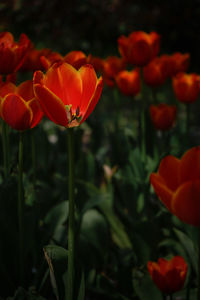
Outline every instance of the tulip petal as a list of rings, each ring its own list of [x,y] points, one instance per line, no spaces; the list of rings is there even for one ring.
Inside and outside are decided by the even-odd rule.
[[[97,83],[97,78],[96,74],[92,65],[91,65],[88,64],[81,67],[78,72],[79,72],[82,82],[83,91],[82,92],[82,96],[78,105],[80,109],[80,115],[84,115],[85,114],[89,103],[95,92]]]
[[[78,105],[82,96],[82,81],[80,75],[80,73],[74,68],[70,65],[66,63],[55,63],[47,72],[45,76],[44,83],[45,86],[50,90],[58,97],[60,98],[65,105],[72,105],[72,113],[75,113]]]
[[[180,170],[180,182],[183,183],[183,182],[198,179],[200,179],[200,146],[196,147],[194,147],[189,150],[185,153],[181,159]]]
[[[15,93],[16,91],[16,87],[13,83],[9,82],[6,82],[5,84],[4,82],[2,86],[0,86],[0,97],[4,98],[7,94],[11,93]]]
[[[158,173],[164,180],[167,186],[170,190],[175,191],[177,188],[179,184],[179,176],[180,160],[171,155],[168,155],[162,160],[160,164]]]
[[[88,117],[94,109],[100,97],[103,87],[103,81],[102,77],[100,77],[97,83],[96,90],[88,105],[88,107],[87,107],[85,115],[83,115],[83,117],[80,123],[83,123]]]
[[[43,113],[40,108],[38,101],[34,98],[32,100],[28,102],[28,104],[30,108],[32,111],[33,116],[30,126],[32,128],[36,126],[41,120],[43,116]]]
[[[200,180],[196,180],[194,181],[190,181],[185,183],[181,185],[173,196],[172,201],[172,213],[176,215],[180,220],[186,223],[196,226],[200,226]]]
[[[68,122],[67,114],[66,109],[62,101],[46,87],[39,84],[35,84],[34,87],[34,91],[37,98],[41,107],[41,108],[48,118],[57,124],[64,126],[67,126]]]
[[[19,85],[17,89],[17,93],[26,101],[31,100],[33,98],[34,98],[33,88],[33,84],[32,80],[28,80],[24,82]]]
[[[12,127],[13,129],[20,130],[25,130],[29,128],[30,128],[30,124],[32,120],[32,112],[31,110],[23,99],[19,96],[15,94],[8,94],[8,96],[6,96],[2,102],[1,107],[1,111],[2,117],[6,123]]]
[[[171,190],[167,187],[164,181],[160,175],[155,173],[152,173],[150,177],[150,181],[155,191],[155,192],[160,199],[167,208],[171,211],[171,203],[173,194]]]

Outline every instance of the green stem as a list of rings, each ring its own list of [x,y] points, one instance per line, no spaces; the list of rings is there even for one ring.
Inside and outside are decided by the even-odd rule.
[[[32,158],[32,162],[33,178],[33,185],[35,188],[36,180],[36,152],[35,139],[34,130],[31,130],[31,146]]]
[[[2,137],[3,153],[3,162],[4,174],[5,178],[7,178],[9,173],[9,161],[8,154],[9,156],[8,149],[8,134],[7,125],[2,119],[1,125],[2,123]]]
[[[145,106],[144,91],[143,76],[143,72],[142,68],[140,68],[140,72],[141,88],[142,101],[141,114],[141,150],[142,160],[144,164],[146,160],[146,130],[145,113]]]
[[[19,144],[18,163],[19,163],[18,168],[18,216],[19,236],[19,261],[20,279],[20,283],[23,284],[24,278],[24,204],[23,185],[23,134],[24,133],[20,132],[19,140]]]
[[[190,127],[190,104],[188,104],[190,103],[186,104],[186,132],[188,139],[189,137],[189,133],[190,129],[189,125]]]
[[[74,230],[75,219],[74,215],[75,213],[74,192],[74,183],[75,179],[74,164],[74,137],[73,128],[67,129],[68,133],[68,148],[69,178],[68,182],[69,200],[69,213],[68,234],[68,287],[67,300],[72,300],[73,298],[74,275],[74,234],[75,228]]]
[[[198,232],[199,230],[198,235],[198,279],[197,284],[198,282],[197,291],[197,300],[200,300],[200,228],[198,228]]]

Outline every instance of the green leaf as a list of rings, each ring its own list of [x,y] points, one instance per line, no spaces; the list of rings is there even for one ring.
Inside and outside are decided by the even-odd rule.
[[[150,274],[145,274],[142,278],[138,278],[133,280],[134,289],[136,293],[140,300],[150,300],[148,299],[157,300],[162,300],[162,295],[161,293],[155,285],[149,275]]]
[[[80,286],[77,300],[84,300],[85,298],[85,278],[83,270],[82,272]]]

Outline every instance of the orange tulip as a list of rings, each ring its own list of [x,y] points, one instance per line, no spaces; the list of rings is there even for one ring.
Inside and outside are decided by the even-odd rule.
[[[103,62],[103,78],[105,82],[108,86],[113,87],[115,83],[115,78],[120,71],[125,69],[126,65],[123,59],[116,56],[108,56]]]
[[[33,84],[31,80],[27,80],[21,84],[17,87],[12,83],[7,83],[3,84],[0,88],[0,114],[3,120],[14,129],[19,130],[24,130],[35,127],[40,121],[43,115],[42,111],[41,111],[37,101],[35,98],[33,91]]]
[[[84,65],[77,71],[74,67],[69,64],[61,62],[62,63],[55,63],[50,69],[49,68],[45,76],[41,71],[36,71],[34,75],[34,90],[37,98],[43,111],[49,119],[56,123],[65,127],[73,127],[78,126],[85,121],[93,110],[98,101],[102,91],[103,81],[101,77],[98,80],[92,65]]]
[[[138,32],[133,32],[127,37],[123,36],[119,37],[118,41],[119,51],[121,55],[125,60],[127,62],[134,65],[142,67],[149,63],[152,59],[156,57],[159,51],[160,45],[160,36],[156,32],[152,32],[149,34],[146,33],[141,31],[136,31]]]
[[[133,96],[133,95],[137,95],[140,91],[141,88],[140,77],[139,69],[137,67],[135,70],[129,71],[126,70],[119,72],[115,79],[118,87],[123,94]]]
[[[178,73],[182,72],[186,72],[189,66],[190,60],[190,54],[188,53],[183,54],[178,52],[176,53],[174,53],[171,57],[170,55],[171,63],[171,76],[173,76],[177,74]]]
[[[173,105],[171,106],[164,104],[163,104],[156,105],[151,105],[150,108],[150,113],[151,119],[156,129],[161,130],[163,131],[168,130],[172,127],[175,121],[176,115],[176,106]]]
[[[171,294],[180,290],[183,288],[185,280],[187,273],[188,266],[183,257],[179,256],[175,256],[170,260],[169,261],[163,258],[159,258],[157,263],[149,261],[147,265],[148,270],[152,279],[156,285],[163,293],[167,294]]]
[[[150,177],[150,181],[156,193],[165,206],[169,209],[170,212],[176,216],[182,221],[189,224],[196,226],[200,226],[200,146],[189,149],[180,160],[170,155],[164,158],[161,162],[157,173],[152,173]]]
[[[180,102],[189,103],[196,101],[199,95],[199,77],[198,75],[193,73],[193,74],[180,73],[173,77],[173,86],[174,92],[176,97]]]
[[[0,63],[0,74],[7,75],[15,72],[19,69],[22,64],[24,60],[30,45],[30,42],[28,38],[25,34],[21,34],[20,38],[18,43],[14,41],[13,35],[11,33],[7,32],[4,32],[0,33],[0,58],[1,56]]]
[[[143,72],[144,80],[145,83],[150,86],[155,87],[162,85],[166,80],[168,76],[168,62],[165,56],[161,56],[161,57],[154,58],[150,63],[143,68]]]
[[[28,51],[28,52],[26,57],[21,67],[20,66],[20,71],[29,72],[33,72],[37,70],[43,70],[44,68],[43,64],[42,63],[40,58],[43,56],[46,56],[51,55],[49,54],[53,52],[49,49],[41,49],[39,50],[33,47]]]

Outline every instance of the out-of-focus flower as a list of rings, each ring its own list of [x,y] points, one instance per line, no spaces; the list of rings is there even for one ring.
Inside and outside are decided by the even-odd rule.
[[[145,83],[150,86],[155,87],[162,85],[163,85],[167,78],[169,73],[168,68],[168,61],[166,58],[166,56],[160,56],[162,57],[157,57],[153,59],[150,63],[143,68],[143,72],[144,80]]]
[[[21,84],[17,88],[12,82],[4,83],[0,88],[0,114],[3,120],[10,126],[14,129],[19,130],[24,130],[35,127],[40,121],[43,115],[43,114],[36,99],[33,92],[33,84],[31,80],[27,80]]]
[[[167,294],[171,294],[178,291],[182,289],[184,285],[188,267],[183,257],[179,256],[175,256],[170,260],[169,261],[163,258],[159,258],[157,262],[153,262],[149,261],[147,265],[148,270],[152,279],[156,285],[163,293]]]
[[[78,70],[69,64],[61,62],[60,63],[56,63],[49,69],[45,75],[40,71],[36,71],[34,75],[34,88],[35,94],[43,111],[50,120],[57,124],[67,127],[73,127],[78,126],[85,121],[93,110],[97,103],[101,94],[103,85],[103,81],[101,77],[98,79],[92,65],[84,65]]]
[[[142,67],[148,64],[152,59],[156,57],[159,51],[160,47],[160,36],[156,32],[152,32],[148,34],[142,31],[135,31],[137,32],[133,32],[127,37],[123,36],[119,37],[118,42],[119,51],[121,55],[125,60],[128,63],[138,66]]]
[[[47,56],[51,54],[53,52],[49,49],[47,49],[45,48],[40,50],[33,47],[28,51],[28,52],[26,57],[21,67],[20,66],[20,71],[25,72],[33,72],[37,70],[43,70],[44,68],[43,64],[42,63],[40,58],[43,56]]]
[[[152,173],[150,177],[150,181],[157,195],[163,203],[169,210],[173,214],[179,218],[183,222],[196,226],[200,226],[200,146],[189,149],[183,156],[180,160],[171,155],[164,158],[161,162],[157,173]]]
[[[91,56],[93,55],[89,54],[87,59],[87,63],[93,65],[94,68],[96,72],[98,72],[102,73],[103,71],[104,66],[104,62],[102,58],[101,60],[101,58],[96,56]]]
[[[161,104],[157,105],[151,105],[150,108],[150,113],[151,119],[155,128],[162,131],[169,130],[174,124],[176,116],[176,106],[172,105]]]
[[[115,79],[116,81],[116,83],[119,89],[123,94],[131,96],[136,95],[139,93],[141,88],[140,77],[139,69],[137,67],[135,70],[129,71],[126,70],[119,72]]]
[[[123,59],[116,56],[108,56],[103,62],[103,78],[105,82],[108,86],[113,87],[115,83],[115,78],[119,72],[125,69],[126,65]]]
[[[2,32],[0,35],[0,74],[4,75],[11,74],[17,71],[23,63],[24,60],[30,46],[30,41],[26,35],[25,34],[21,34],[20,38],[18,43],[14,41],[13,35],[9,32]]]
[[[199,85],[200,79],[198,75],[193,73],[194,74],[179,73],[174,77],[173,78],[173,86],[174,92],[176,97],[180,102],[189,103],[196,101],[199,95],[200,89],[199,90]]]
[[[171,63],[170,61],[170,64],[171,68],[170,72],[170,76],[173,76],[177,74],[178,73],[182,72],[186,72],[189,66],[190,60],[190,54],[188,53],[183,54],[178,52],[177,52],[170,56]]]

